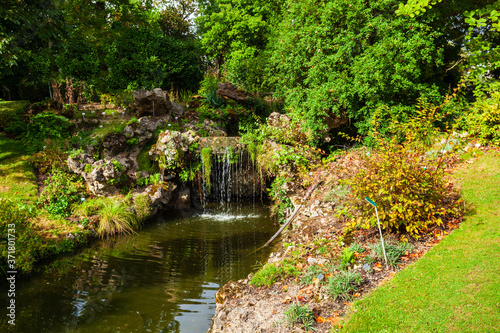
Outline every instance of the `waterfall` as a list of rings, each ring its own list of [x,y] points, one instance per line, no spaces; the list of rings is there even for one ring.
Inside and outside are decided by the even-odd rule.
[[[207,154],[208,148],[204,148],[202,152],[202,189],[202,205],[204,210],[214,207],[217,211],[229,213],[230,206],[238,211],[242,205],[250,203],[254,205],[257,192],[260,187],[258,183],[259,177],[255,175],[255,169],[248,152],[239,145],[235,147],[228,146],[217,149],[210,150],[210,155]]]

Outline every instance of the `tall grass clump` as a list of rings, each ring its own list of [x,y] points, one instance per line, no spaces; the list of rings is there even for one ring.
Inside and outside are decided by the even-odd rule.
[[[82,216],[87,217],[95,215],[99,216],[99,223],[96,229],[97,233],[102,237],[106,235],[111,235],[123,233],[130,234],[141,225],[139,219],[129,207],[128,203],[121,199],[117,198],[96,198],[94,199],[90,199],[81,204],[74,207],[74,212]]]

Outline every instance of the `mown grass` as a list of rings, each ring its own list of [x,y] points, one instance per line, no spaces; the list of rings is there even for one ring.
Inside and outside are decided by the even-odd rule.
[[[24,201],[33,202],[37,199],[38,189],[35,176],[32,168],[29,163],[22,144],[20,142],[0,135],[0,198],[18,199]]]
[[[490,152],[454,176],[456,180],[463,190],[463,197],[471,208],[460,228],[451,233],[417,262],[399,273],[390,281],[372,292],[365,298],[356,302],[350,312],[349,319],[341,331],[346,332],[500,332],[500,300],[500,152]]]

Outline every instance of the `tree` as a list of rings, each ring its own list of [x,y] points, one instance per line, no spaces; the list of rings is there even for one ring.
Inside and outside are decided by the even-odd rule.
[[[203,5],[199,21],[203,35],[202,44],[207,55],[213,59],[219,67],[226,63],[229,79],[234,83],[249,89],[256,88],[257,84],[248,79],[257,76],[249,73],[260,70],[262,66],[255,66],[268,44],[270,33],[281,15],[283,0],[268,1],[230,0],[219,0]]]
[[[458,3],[452,3],[452,7],[457,11],[457,16],[459,16],[467,26],[467,31],[463,47],[465,56],[463,60],[466,60],[464,68],[466,71],[469,82],[473,82],[478,88],[482,87],[487,76],[499,76],[494,74],[500,67],[500,1],[488,0],[476,1],[472,3],[465,1],[466,7],[463,6],[464,2]],[[428,10],[432,10],[440,6],[441,0],[410,0],[406,3],[400,3],[396,14],[412,17],[423,14]],[[446,5],[451,6],[447,2]]]
[[[453,27],[453,21],[436,14],[412,18],[395,15],[398,0],[380,0],[367,2],[363,0],[344,1],[338,0],[295,1],[289,0],[286,5],[287,11],[272,40],[272,58],[269,69],[277,94],[285,99],[286,107],[309,135],[311,139],[316,139],[321,132],[328,129],[326,120],[334,116],[347,116],[354,122],[360,132],[366,135],[369,131],[371,115],[380,106],[387,105],[396,116],[403,118],[409,113],[418,98],[423,96],[437,102],[449,86],[454,86],[458,79],[457,68],[450,68],[460,57],[460,42],[450,42],[462,33],[459,25]]]
[[[61,14],[57,11],[55,1],[31,0],[5,0],[0,7],[0,77],[3,83],[3,89],[8,89],[16,95],[18,89],[13,89],[20,81],[24,81],[28,84],[34,84],[41,79],[47,79],[44,75],[48,72],[46,59],[42,59],[42,55],[48,54],[50,49],[57,47],[58,41],[64,33],[64,26]],[[37,66],[30,66],[31,61],[39,64]],[[29,74],[35,68],[35,75]],[[20,77],[28,77],[28,79],[21,80]]]

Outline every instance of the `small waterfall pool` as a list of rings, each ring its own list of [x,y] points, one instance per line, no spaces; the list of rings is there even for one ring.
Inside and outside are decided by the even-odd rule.
[[[259,205],[226,204],[223,209],[211,211],[209,206],[200,214],[161,213],[137,234],[104,239],[72,256],[61,258],[44,267],[42,271],[27,279],[17,281],[16,300],[16,327],[9,325],[5,315],[0,320],[0,332],[205,332],[209,327],[215,311],[214,295],[219,288],[230,280],[245,278],[256,266],[267,259],[270,249],[252,253],[257,248],[265,243],[272,235],[276,228],[269,217],[268,209]],[[7,291],[3,286],[0,292],[6,296]]]

